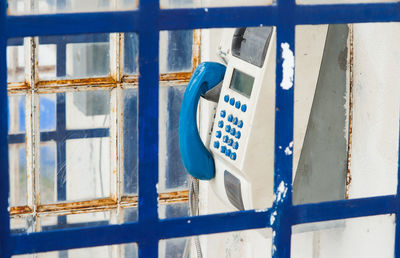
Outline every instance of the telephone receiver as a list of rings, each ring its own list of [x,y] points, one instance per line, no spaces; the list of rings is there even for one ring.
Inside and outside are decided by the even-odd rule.
[[[179,125],[179,144],[183,163],[189,174],[198,179],[203,180],[211,180],[215,175],[215,167],[214,160],[211,154],[205,146],[200,137],[196,123],[197,107],[199,102],[200,96],[218,85],[224,78],[226,67],[220,63],[212,62],[202,62],[195,70],[188,85],[183,98],[182,107],[180,112]]]

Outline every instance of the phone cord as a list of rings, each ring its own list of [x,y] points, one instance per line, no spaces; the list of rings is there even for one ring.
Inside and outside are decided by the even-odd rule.
[[[199,180],[193,177],[189,177],[191,178],[190,182],[189,191],[189,216],[195,216],[199,215]],[[194,243],[196,248],[197,258],[203,258],[202,254],[199,236],[194,236],[188,240],[185,245],[183,256],[183,258],[187,258],[190,257],[190,253],[191,241],[194,240]]]

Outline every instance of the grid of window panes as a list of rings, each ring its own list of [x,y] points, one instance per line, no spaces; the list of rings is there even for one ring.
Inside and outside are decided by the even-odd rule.
[[[39,249],[44,251],[86,247],[109,246],[112,253],[136,254],[135,245],[114,249],[113,244],[138,241],[139,255],[143,257],[156,257],[159,240],[193,235],[272,227],[272,257],[286,257],[290,256],[292,225],[383,214],[399,213],[399,194],[312,204],[292,205],[292,157],[279,150],[279,146],[285,146],[293,141],[293,88],[279,87],[285,74],[292,79],[289,68],[294,64],[285,63],[285,54],[293,54],[295,24],[319,24],[373,22],[399,22],[400,3],[316,5],[314,0],[291,1],[287,0],[276,1],[276,5],[251,8],[209,8],[181,11],[159,10],[158,3],[163,8],[176,7],[181,1],[151,1],[143,0],[138,9],[127,14],[114,12],[114,18],[129,17],[144,22],[127,27],[115,21],[105,12],[91,16],[87,14],[80,16],[56,15],[65,24],[69,17],[72,24],[80,23],[84,29],[62,25],[45,29],[36,25],[43,24],[43,19],[54,21],[56,16],[44,16],[37,20],[31,17],[12,20],[0,28],[0,35],[3,39],[12,35],[24,36],[48,33],[54,35],[67,31],[71,33],[100,31],[105,32],[116,31],[109,26],[104,29],[98,29],[105,16],[121,31],[139,31],[139,40],[132,34],[110,34],[105,42],[93,35],[87,35],[92,41],[81,40],[80,36],[65,36],[64,45],[38,38],[10,39],[8,49],[0,49],[3,54],[7,50],[9,78],[9,120],[10,182],[3,179],[2,186],[11,186],[11,226],[14,233],[43,231],[35,234],[8,235],[7,225],[0,232],[0,246],[15,253],[30,253]],[[143,86],[154,89],[155,65],[160,64],[160,71],[168,67],[168,54],[166,59],[153,52],[152,42],[158,42],[158,32],[162,30],[244,26],[277,25],[277,49],[276,92],[275,168],[274,189],[277,199],[271,209],[259,211],[247,211],[170,220],[157,220],[156,184],[154,166],[142,163],[137,160],[148,162],[158,154],[168,154],[170,142],[161,136],[158,145],[149,138],[157,139],[155,130],[146,135],[142,130],[150,128],[142,123],[147,119],[158,129],[157,119],[151,113],[159,114],[156,109],[149,108],[149,104],[160,104],[159,129],[167,130],[175,118],[163,115],[175,107],[169,99],[162,100],[163,96],[179,96],[182,85],[169,82],[159,91],[155,90],[160,100],[151,99],[149,90],[137,90],[137,66],[141,68]],[[9,14],[28,14],[70,12],[73,0],[45,1],[24,1],[10,0]],[[132,42],[141,42],[139,65],[127,65],[126,53],[138,53],[137,43],[129,48],[126,43],[130,35]],[[180,165],[168,162],[169,155],[160,156],[160,175],[177,172],[172,168]],[[118,10],[119,1],[115,0],[110,7],[103,0],[98,9],[91,5],[90,10],[99,11]],[[170,185],[166,175],[158,186],[159,194],[166,189],[177,189],[186,183]],[[8,211],[4,213],[7,196],[3,192],[0,198],[2,224],[8,222]],[[179,210],[168,213],[168,204],[158,206],[160,217],[179,216]],[[399,216],[396,216],[395,256],[400,257],[398,236],[400,231]],[[139,223],[101,227],[105,224],[116,224],[138,219]],[[141,191],[139,206],[145,210],[137,215],[137,191]],[[85,27],[82,17],[89,17],[91,28]],[[33,23],[33,27],[19,28],[15,25]],[[139,166],[139,175],[127,170]],[[74,5],[80,11],[86,12],[88,7]],[[59,251],[55,255],[68,256],[68,251]],[[95,209],[75,215],[89,206]],[[99,226],[89,230],[83,227],[90,224]],[[49,118],[50,123],[42,123],[41,116]],[[125,119],[130,119],[133,126],[128,128]],[[70,228],[66,231],[46,231],[46,230]],[[105,233],[117,233],[105,240]],[[58,66],[60,59],[65,61],[64,67]],[[197,7],[194,2],[182,6]],[[124,185],[128,176],[132,185]],[[92,239],[79,234],[88,232]],[[65,241],[65,236],[76,237]],[[173,75],[161,78],[175,79]],[[140,144],[135,143],[135,137],[139,138]],[[5,104],[4,93],[0,101]],[[179,39],[178,45],[186,41]],[[138,109],[137,104],[147,110]],[[7,166],[3,159],[2,168]],[[148,142],[153,146],[143,146]],[[355,4],[361,1],[348,1]],[[3,117],[6,111],[0,110]],[[339,3],[333,0],[328,3]]]
[[[104,34],[45,36],[29,38],[10,38],[7,43],[7,63],[9,106],[9,157],[11,233],[44,231],[58,229],[123,223],[137,221],[138,167],[138,41],[136,33],[122,33]],[[160,119],[159,193],[166,201],[159,206],[161,217],[187,216],[188,177],[180,158],[177,138],[179,111],[185,88],[193,69],[197,64],[199,43],[197,31],[160,31]],[[49,1],[32,1],[35,11],[26,8],[27,1],[9,0],[9,11],[18,14],[111,10],[116,9],[107,5],[113,1],[91,1],[89,7],[86,2],[57,0]],[[137,255],[136,245],[116,245],[109,248],[110,252],[99,252],[97,257],[133,257]],[[167,253],[182,252],[185,243],[167,243],[164,247]],[[76,257],[69,251],[52,252],[51,257]],[[122,0],[114,3],[123,9],[133,6],[134,1]],[[82,249],[81,255],[94,255],[93,249]]]

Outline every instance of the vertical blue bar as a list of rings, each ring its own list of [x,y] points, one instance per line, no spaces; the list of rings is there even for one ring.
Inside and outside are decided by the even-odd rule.
[[[138,206],[139,210],[138,222],[149,227],[149,234],[145,234],[139,243],[139,258],[147,258],[158,257],[158,236],[156,223],[158,223],[158,195],[156,187],[158,180],[158,125],[159,103],[159,65],[158,61],[159,47],[159,32],[156,27],[158,18],[159,0],[141,0],[139,4],[139,8],[141,19],[143,25],[142,29],[139,33],[139,94],[138,123],[139,135],[138,139],[139,145],[138,149],[139,157],[138,167],[139,191],[139,202]]]
[[[1,177],[0,184],[0,258],[6,258],[10,257],[10,230],[8,206],[9,190],[9,181],[8,158],[8,142],[7,138],[8,130],[8,121],[7,76],[7,66],[6,51],[7,47],[6,28],[6,15],[7,1],[2,0],[0,4],[0,179]]]
[[[292,182],[293,134],[294,94],[294,43],[295,39],[293,17],[295,4],[293,0],[279,0],[278,5],[280,13],[286,13],[279,18],[277,27],[276,62],[276,101],[275,124],[275,143],[274,186],[275,199],[272,223],[273,235],[272,257],[277,258],[290,258],[291,238],[291,221],[290,212],[292,205]]]

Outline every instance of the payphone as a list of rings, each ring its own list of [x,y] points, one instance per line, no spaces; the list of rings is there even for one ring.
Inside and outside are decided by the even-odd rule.
[[[272,205],[273,197],[274,131],[275,96],[275,50],[275,31],[273,27],[259,27],[257,28],[244,28],[236,29],[231,38],[231,46],[225,57],[228,61],[226,67],[217,63],[202,63],[195,71],[185,93],[182,105],[179,124],[180,148],[183,163],[190,174],[195,178],[210,180],[210,184],[217,195],[221,200],[239,210],[264,208]],[[200,138],[196,123],[196,111],[200,96],[215,87],[220,87],[218,103],[216,107],[215,117],[212,126],[209,144],[206,148]]]

